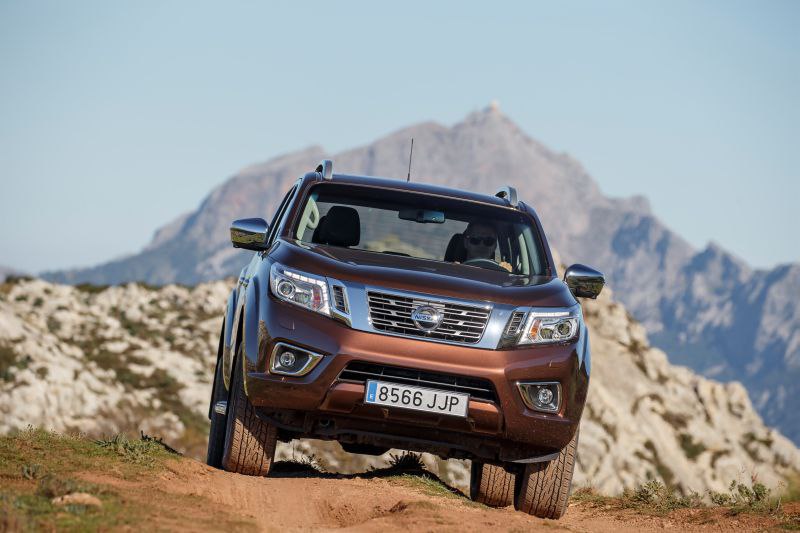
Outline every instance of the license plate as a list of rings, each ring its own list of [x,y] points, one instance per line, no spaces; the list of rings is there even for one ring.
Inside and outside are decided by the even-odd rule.
[[[402,408],[439,414],[454,416],[466,417],[468,411],[469,395],[464,393],[458,393],[394,383],[368,380],[365,395],[365,403]]]

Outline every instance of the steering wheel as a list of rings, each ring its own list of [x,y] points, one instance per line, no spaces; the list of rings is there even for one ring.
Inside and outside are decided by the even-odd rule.
[[[493,260],[484,258],[477,258],[473,259],[467,260],[461,264],[472,266],[484,268],[503,272],[508,273],[508,270]]]

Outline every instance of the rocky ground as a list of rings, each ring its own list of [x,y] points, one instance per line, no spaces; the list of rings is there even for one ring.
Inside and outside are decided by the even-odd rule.
[[[60,285],[37,280],[12,280],[0,285],[0,434],[32,426],[104,436],[119,432],[155,434],[192,457],[204,456],[207,406],[222,313],[231,281],[220,281],[189,288],[172,284],[158,289],[138,284],[110,287]],[[800,470],[800,451],[783,436],[763,424],[743,387],[737,383],[722,384],[701,377],[682,367],[671,365],[663,352],[650,347],[643,328],[606,291],[599,300],[585,303],[585,314],[592,336],[592,381],[583,421],[575,483],[612,495],[655,478],[687,491],[725,490],[731,481],[758,481],[778,491],[787,477]],[[280,446],[279,459],[314,456],[327,471],[355,472],[387,464],[388,456],[376,458],[346,454],[335,444],[312,441],[297,441]],[[425,456],[426,466],[451,485],[463,488],[468,480],[468,463],[440,460]]]

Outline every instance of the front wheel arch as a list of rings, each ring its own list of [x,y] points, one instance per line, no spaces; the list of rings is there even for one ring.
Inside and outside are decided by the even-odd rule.
[[[226,324],[227,321],[224,317],[223,321],[220,336],[214,372],[214,376],[212,382],[211,394],[208,413],[209,420],[212,418],[214,406],[214,391],[216,390],[217,382],[217,378],[219,374],[219,366],[223,362],[224,340]]]

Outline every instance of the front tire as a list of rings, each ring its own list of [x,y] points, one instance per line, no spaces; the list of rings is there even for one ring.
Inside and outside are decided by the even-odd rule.
[[[227,421],[222,467],[228,471],[251,476],[266,476],[270,471],[277,443],[277,431],[276,427],[263,421],[256,416],[255,410],[244,392],[242,363],[243,357],[241,345],[232,366],[231,391],[227,406]]]
[[[557,519],[561,518],[567,509],[578,439],[577,430],[572,439],[561,451],[558,457],[550,461],[525,465],[525,470],[516,476],[514,505],[517,510],[542,518]]]
[[[473,461],[471,467],[470,498],[475,501],[491,507],[505,507],[513,504],[514,497],[515,475],[506,471],[504,467]]]

